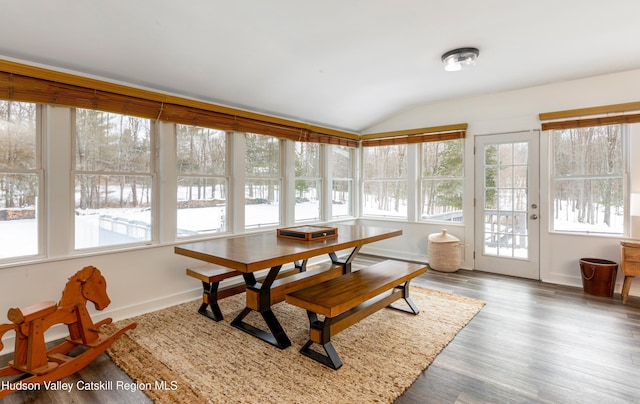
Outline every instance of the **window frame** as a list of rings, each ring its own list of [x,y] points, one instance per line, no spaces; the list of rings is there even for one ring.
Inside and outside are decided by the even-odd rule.
[[[622,164],[621,173],[617,174],[575,174],[577,175],[566,174],[560,177],[556,173],[556,156],[555,137],[556,133],[561,131],[578,129],[580,128],[552,129],[547,130],[549,138],[549,177],[549,230],[551,233],[589,236],[608,237],[625,237],[629,235],[630,231],[630,223],[631,219],[629,206],[630,192],[629,182],[630,148],[630,140],[631,128],[628,124],[620,123],[621,131],[621,152]],[[610,232],[590,230],[583,230],[556,229],[556,211],[555,207],[556,195],[556,185],[557,181],[573,181],[607,179],[605,178],[620,179],[622,184],[622,208],[624,211],[622,220],[623,227],[621,232]],[[604,124],[599,126],[612,126]]]
[[[358,149],[353,147],[341,145],[330,145],[328,152],[329,166],[329,170],[326,171],[328,180],[327,180],[329,196],[324,199],[330,203],[331,209],[330,220],[341,220],[355,217],[356,195],[356,173]],[[337,216],[333,208],[333,186],[335,181],[341,181],[349,183],[349,189],[348,214]],[[333,169],[333,158],[336,148],[342,148],[348,150],[349,154],[349,166],[350,177],[335,177]]]
[[[158,127],[157,123],[147,118],[142,118],[134,116],[101,110],[84,109],[91,111],[118,116],[130,117],[147,120],[149,124],[149,173],[118,171],[107,171],[103,170],[87,171],[78,170],[76,165],[77,141],[77,110],[83,108],[70,108],[71,114],[71,155],[70,196],[71,221],[69,250],[73,253],[85,253],[118,250],[153,244],[158,244],[160,231],[159,218],[159,191],[157,170],[159,153],[158,142]],[[76,244],[76,196],[76,181],[77,175],[86,175],[109,176],[123,176],[148,177],[151,189],[150,208],[150,239],[126,243],[118,243],[80,248]]]
[[[409,157],[411,152],[409,144],[405,143],[400,144],[378,145],[363,147],[361,153],[361,163],[360,196],[360,217],[390,220],[409,221],[411,213],[411,207],[409,180]],[[368,183],[377,184],[397,183],[404,184],[406,197],[406,211],[404,215],[398,215],[376,214],[366,213],[365,204],[365,188]],[[365,155],[364,157],[365,150],[375,148],[377,149],[391,147],[397,147],[399,146],[404,147],[405,163],[404,172],[405,176],[401,178],[369,176],[366,170]]]
[[[418,187],[419,191],[418,198],[418,203],[417,222],[426,223],[455,224],[464,225],[465,221],[464,208],[464,192],[465,184],[464,177],[466,161],[465,156],[465,138],[451,139],[432,141],[419,143],[418,158],[417,167],[419,171],[418,178]],[[447,180],[456,180],[460,181],[462,193],[460,202],[462,206],[462,216],[459,221],[449,220],[440,220],[427,218],[423,218],[424,198],[424,187],[425,181],[445,181]],[[460,156],[462,163],[459,176],[450,175],[446,176],[424,176],[424,145],[431,144],[441,144],[445,142],[460,142]]]
[[[245,164],[247,160],[248,150],[246,139],[248,135],[271,137],[278,145],[278,154],[277,158],[278,166],[278,172],[275,174],[262,175],[248,174],[246,163],[244,167],[244,180],[242,185],[243,193],[242,205],[244,210],[244,215],[243,232],[257,231],[265,229],[275,228],[282,225],[285,219],[284,214],[285,207],[282,203],[286,203],[284,186],[285,182],[285,165],[283,156],[286,148],[285,140],[279,137],[248,132],[242,132],[245,137]],[[261,223],[249,226],[246,219],[247,215],[247,187],[248,181],[261,181],[259,180],[272,181],[277,184],[278,208],[278,218],[277,222],[263,224]],[[237,183],[235,186],[239,186]]]
[[[44,214],[47,203],[45,183],[45,165],[43,148],[44,146],[44,130],[43,105],[34,102],[22,101],[15,101],[2,99],[0,101],[32,104],[35,108],[35,118],[34,159],[34,168],[28,169],[0,169],[0,172],[7,174],[32,174],[36,175],[38,181],[37,192],[37,202],[35,208],[37,237],[35,239],[37,244],[35,254],[11,256],[11,257],[0,258],[0,265],[30,261],[36,259],[41,259],[46,257],[46,222]]]
[[[229,233],[231,229],[231,213],[230,209],[231,191],[230,175],[231,147],[230,137],[234,134],[223,130],[193,125],[175,124],[174,127],[176,140],[175,153],[176,162],[175,166],[176,190],[176,214],[175,239],[179,241],[191,238],[200,238]],[[196,234],[190,235],[181,235],[178,233],[179,225],[177,216],[178,212],[177,205],[180,201],[178,199],[178,189],[181,178],[205,178],[223,182],[226,189],[224,228],[219,231],[196,232]],[[224,134],[225,152],[224,173],[190,173],[186,174],[178,171],[178,163],[179,159],[177,146],[179,129],[180,126],[189,127],[220,132]]]
[[[293,177],[294,185],[294,193],[293,197],[294,211],[294,223],[296,224],[313,223],[322,221],[324,208],[323,204],[324,198],[324,179],[322,178],[324,170],[323,169],[323,157],[324,149],[320,143],[298,142],[294,142],[294,173]],[[313,182],[318,185],[316,187],[318,193],[317,204],[318,202],[317,217],[315,218],[298,219],[295,215],[298,195],[297,194],[297,185],[298,181],[304,181]],[[310,144],[317,146],[317,160],[318,168],[317,170],[318,176],[297,176],[295,167],[298,161],[297,154],[297,146],[306,147]]]

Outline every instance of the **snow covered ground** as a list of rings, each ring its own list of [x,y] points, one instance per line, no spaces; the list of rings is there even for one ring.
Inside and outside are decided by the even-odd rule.
[[[104,246],[133,241],[150,241],[152,236],[147,226],[151,223],[151,211],[147,209],[135,209],[113,210],[105,209],[75,216],[76,248],[81,249]],[[14,257],[36,255],[38,242],[38,227],[35,219],[0,221],[0,259]],[[227,224],[226,207],[178,209],[178,227],[183,235],[198,233],[212,233],[225,231]],[[279,206],[274,204],[245,205],[245,218],[246,228],[254,228],[277,225],[279,221]],[[566,221],[556,221],[556,230],[578,232],[623,233],[623,215],[612,215],[612,227],[601,224],[597,226]],[[299,221],[314,220],[319,216],[318,204],[314,202],[304,202],[295,204],[295,216]],[[349,215],[349,204],[332,204],[334,217],[344,217]],[[119,220],[113,220],[110,228],[103,219],[101,232],[100,216],[108,215]],[[560,212],[560,217],[566,217],[565,212]],[[367,213],[373,214],[377,213],[368,210]],[[516,256],[522,256],[520,251]],[[487,246],[488,249],[496,246]],[[381,214],[389,212],[377,212]]]

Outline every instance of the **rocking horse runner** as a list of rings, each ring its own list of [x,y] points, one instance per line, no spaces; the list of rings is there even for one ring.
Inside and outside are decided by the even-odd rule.
[[[10,308],[7,315],[12,324],[0,324],[0,336],[13,329],[16,333],[14,359],[5,367],[0,369],[0,377],[24,374],[33,375],[19,381],[23,383],[40,384],[59,380],[80,370],[97,358],[118,338],[126,331],[135,328],[137,324],[133,323],[120,329],[111,335],[105,335],[99,331],[100,326],[112,323],[112,319],[108,318],[94,324],[86,307],[87,300],[93,302],[96,310],[103,310],[111,303],[106,291],[106,281],[98,269],[92,266],[87,266],[70,278],[66,285],[59,303],[51,301],[39,303],[22,309],[18,308]],[[50,350],[46,349],[44,333],[47,329],[56,324],[64,324],[68,326],[69,334],[65,341]],[[82,345],[87,349],[74,357],[66,355],[74,348]],[[9,388],[0,389],[0,399],[17,390],[9,383]],[[4,346],[0,338],[0,350]]]

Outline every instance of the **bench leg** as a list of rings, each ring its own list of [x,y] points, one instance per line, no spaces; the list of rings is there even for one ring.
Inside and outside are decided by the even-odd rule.
[[[202,281],[203,289],[203,302],[197,312],[217,322],[223,320],[223,316],[218,303],[217,294],[219,282],[211,282],[211,283]]]
[[[417,315],[420,311],[411,298],[409,294],[409,286],[410,280],[401,285],[395,288],[403,290],[403,298],[407,304],[408,308],[400,306],[394,305],[393,304],[388,306],[389,308]]]
[[[325,355],[309,348],[314,342],[310,340],[301,348],[300,353],[322,364],[335,370],[339,369],[343,364],[331,342],[328,342],[322,345],[327,355]]]
[[[310,348],[314,343],[311,339],[300,349],[300,353],[329,367],[335,370],[339,369],[343,364],[338,354],[330,340],[330,332],[329,327],[331,323],[331,319],[327,318],[323,321],[319,321],[316,313],[307,311],[310,323],[310,328],[320,328],[322,331],[322,346],[326,354],[323,354]]]

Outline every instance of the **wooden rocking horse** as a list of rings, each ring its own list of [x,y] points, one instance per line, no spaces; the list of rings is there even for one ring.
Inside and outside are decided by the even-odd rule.
[[[87,301],[93,302],[96,310],[103,310],[111,303],[106,291],[106,281],[98,269],[92,266],[87,266],[78,272],[68,280],[59,303],[52,301],[43,302],[24,308],[10,308],[7,315],[12,324],[0,324],[0,338],[8,331],[14,330],[16,335],[14,357],[7,367],[0,368],[0,377],[24,374],[32,376],[20,380],[21,383],[40,384],[59,380],[80,370],[97,358],[118,338],[126,331],[134,328],[138,325],[134,323],[120,329],[111,335],[105,335],[99,331],[100,326],[112,323],[112,319],[108,318],[94,324],[86,307]],[[44,332],[55,324],[64,324],[68,326],[69,335],[64,342],[47,351]],[[17,390],[11,387],[14,383],[5,383],[0,391],[0,399]],[[79,346],[87,347],[83,352],[73,357],[67,355],[72,349]],[[0,350],[4,346],[0,340]]]

